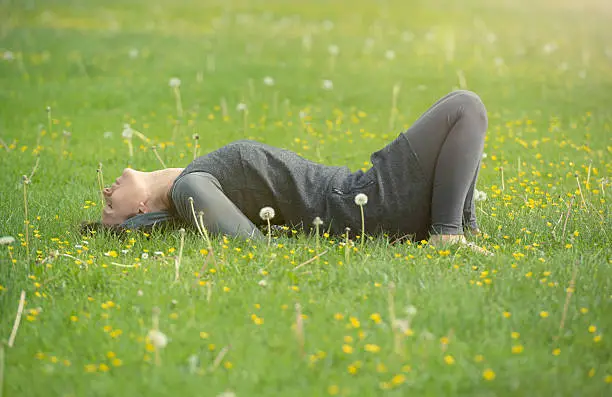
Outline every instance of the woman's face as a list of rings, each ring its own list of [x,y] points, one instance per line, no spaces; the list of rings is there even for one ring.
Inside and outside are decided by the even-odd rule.
[[[144,174],[127,167],[111,186],[103,189],[103,193],[106,203],[102,215],[102,223],[108,225],[113,225],[120,224],[131,217],[139,213],[145,211],[146,192],[145,187]]]

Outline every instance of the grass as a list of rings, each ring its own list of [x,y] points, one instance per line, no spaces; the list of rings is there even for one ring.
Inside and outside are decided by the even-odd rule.
[[[25,308],[13,347],[3,344],[3,395],[219,395],[224,392],[246,395],[606,395],[612,391],[612,281],[610,231],[612,88],[611,7],[602,1],[464,2],[386,2],[156,1],[127,1],[1,1],[0,122],[0,233],[18,238],[13,246],[0,246],[0,336],[9,340],[22,290],[26,292]],[[320,241],[329,251],[317,261],[295,268],[315,255],[315,240],[307,235],[255,244],[215,238],[217,265],[204,262],[206,243],[193,231],[187,232],[178,282],[173,263],[181,242],[178,230],[149,236],[135,232],[123,240],[102,233],[89,238],[78,235],[77,223],[99,218],[98,164],[107,182],[128,165],[147,171],[160,167],[151,144],[168,167],[186,166],[194,154],[192,134],[199,134],[200,154],[237,139],[250,138],[295,150],[308,158],[330,164],[366,167],[370,152],[385,145],[439,97],[457,87],[477,91],[489,109],[489,131],[478,188],[489,196],[478,204],[479,221],[486,234],[476,241],[497,253],[492,259],[461,250],[439,251],[419,242],[392,244],[382,236],[355,245],[347,264],[339,238]],[[152,140],[146,144],[135,137],[133,158],[120,134],[126,122]],[[169,79],[178,77],[185,117],[175,132],[177,110]],[[169,343],[158,349],[148,336],[155,316]],[[391,121],[393,85],[400,83],[397,118]],[[32,179],[26,187],[28,216],[25,220],[23,174]],[[328,48],[334,44],[340,50],[333,62]],[[240,102],[248,107],[247,117],[236,109]],[[333,81],[333,90],[323,90],[323,80]],[[263,84],[268,75],[275,84]]]

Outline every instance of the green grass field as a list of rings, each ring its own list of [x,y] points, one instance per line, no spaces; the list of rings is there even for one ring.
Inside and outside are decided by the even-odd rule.
[[[610,208],[612,157],[612,6],[605,0],[460,1],[285,1],[245,0],[169,1],[4,1],[0,10],[0,236],[15,236],[16,243],[0,246],[0,391],[6,396],[166,396],[340,395],[600,396],[612,394],[612,252]],[[276,237],[271,244],[214,239],[215,263],[205,261],[206,245],[193,231],[187,231],[177,280],[174,262],[180,251],[180,232],[129,235],[125,240],[101,233],[89,237],[78,234],[78,223],[99,218],[98,166],[108,183],[127,166],[149,171],[161,167],[159,158],[169,167],[184,167],[192,158],[237,139],[250,138],[294,150],[309,159],[353,168],[368,167],[369,155],[406,128],[439,97],[458,87],[478,92],[489,110],[489,129],[478,189],[487,193],[487,200],[478,203],[479,224],[486,233],[475,241],[497,253],[492,259],[459,249],[438,250],[418,242],[393,244],[382,235],[351,247],[347,261],[341,239],[327,237],[318,242],[327,253],[314,262],[317,242],[313,236]],[[149,139],[132,138],[133,156],[121,134],[126,123]],[[10,342],[22,291],[26,297],[20,324]],[[149,332],[156,328],[169,339],[164,349]],[[171,78],[181,79],[179,92],[168,86]],[[181,98],[183,117],[178,115],[177,94]],[[394,87],[400,88],[393,111]]]

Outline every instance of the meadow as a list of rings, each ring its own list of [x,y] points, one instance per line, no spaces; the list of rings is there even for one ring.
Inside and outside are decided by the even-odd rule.
[[[612,157],[612,7],[607,1],[363,0],[312,1],[217,0],[197,1],[3,0],[0,4],[0,235],[16,238],[0,249],[0,395],[11,396],[222,396],[289,395],[293,396],[444,395],[604,396],[612,394],[612,252],[610,208]],[[270,244],[214,237],[211,249],[194,230],[180,231],[133,232],[122,238],[107,233],[79,234],[80,221],[100,219],[100,185],[113,180],[127,166],[147,171],[163,167],[184,167],[195,157],[238,139],[253,139],[292,150],[316,162],[367,169],[370,153],[394,139],[437,99],[456,88],[477,92],[488,108],[489,127],[478,187],[487,197],[476,206],[483,235],[470,239],[496,253],[491,258],[462,249],[435,249],[425,242],[395,241],[380,235],[346,243],[341,237],[288,230],[293,237],[275,235]]]

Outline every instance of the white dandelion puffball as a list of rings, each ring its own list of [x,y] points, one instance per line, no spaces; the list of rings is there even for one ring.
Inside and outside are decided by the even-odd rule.
[[[162,332],[158,330],[150,330],[147,336],[150,341],[156,348],[161,349],[167,346],[168,340],[167,336]]]
[[[271,207],[264,207],[260,210],[259,215],[262,220],[263,220],[267,221],[273,219],[275,215],[275,212],[273,208]]]
[[[113,132],[111,131],[107,131],[105,132],[104,132],[103,136],[105,139],[109,139],[112,138],[113,134]]]
[[[333,88],[333,82],[330,80],[323,80],[323,81],[322,85],[323,89],[328,90],[332,90]]]
[[[486,159],[488,156],[486,152],[483,152],[482,155],[482,159]]]
[[[147,252],[143,252],[141,255],[141,259],[144,260],[148,259],[149,257],[148,253]]]
[[[337,56],[339,53],[339,47],[336,45],[330,45],[328,48],[328,50],[329,54],[333,56]]]
[[[124,128],[122,132],[122,134],[123,138],[127,139],[131,139],[133,134],[133,132],[130,125],[128,124],[124,124]]]
[[[313,221],[313,225],[317,226],[321,226],[323,224],[323,220],[319,217],[317,217],[319,216],[315,217]]]
[[[181,83],[181,80],[178,78],[174,77],[169,80],[169,86],[172,88],[176,88],[180,87]]]
[[[487,200],[487,196],[486,192],[475,189],[474,194],[474,200],[478,202]]]
[[[361,206],[362,206],[366,205],[368,201],[368,197],[366,194],[360,193],[356,195],[354,199],[356,205]]]
[[[265,279],[263,279],[258,282],[258,285],[262,287],[266,287],[268,284],[267,285],[267,280]]]
[[[414,316],[417,314],[417,310],[415,306],[411,305],[410,305],[405,308],[405,313],[409,316]]]
[[[139,50],[135,48],[131,49],[128,54],[130,59],[134,59],[138,57],[139,55]]]
[[[14,53],[11,51],[5,51],[3,54],[3,59],[6,61],[11,61],[15,59]]]
[[[0,245],[9,245],[14,243],[15,242],[15,238],[11,236],[2,236],[4,237],[0,237]]]
[[[385,54],[386,59],[389,60],[394,60],[396,56],[395,51],[391,50],[387,50]]]
[[[264,77],[263,81],[266,86],[273,86],[275,82],[273,78],[269,76],[265,76],[267,77]]]
[[[246,111],[247,109],[247,105],[244,103],[242,102],[238,104],[236,108],[239,111]]]

